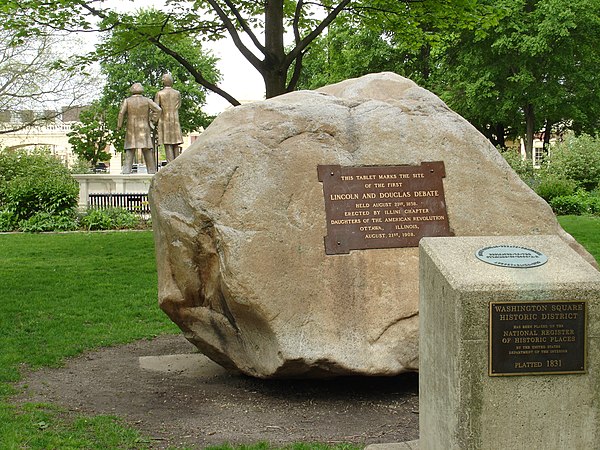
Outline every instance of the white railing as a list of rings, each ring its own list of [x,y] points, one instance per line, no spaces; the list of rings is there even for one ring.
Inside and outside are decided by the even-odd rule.
[[[115,174],[76,174],[72,176],[78,181],[80,187],[79,192],[78,206],[81,210],[90,207],[90,194],[132,194],[130,195],[140,194],[147,195],[153,175],[147,174],[131,174],[127,175]]]

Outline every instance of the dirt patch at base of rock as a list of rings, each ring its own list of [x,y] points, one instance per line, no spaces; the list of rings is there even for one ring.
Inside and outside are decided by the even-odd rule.
[[[225,443],[240,444],[267,441],[277,445],[295,442],[348,442],[360,444],[409,441],[418,438],[418,375],[410,374],[388,378],[341,378],[325,380],[261,380],[227,372],[197,352],[181,335],[141,341],[126,345],[98,350],[67,361],[63,368],[37,370],[24,376],[20,386],[27,386],[14,402],[43,402],[61,405],[76,414],[109,414],[119,416],[152,438],[152,447],[157,449],[177,445],[186,445],[198,448]]]

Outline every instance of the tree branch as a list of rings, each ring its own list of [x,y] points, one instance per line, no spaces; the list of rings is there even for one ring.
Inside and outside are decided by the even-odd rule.
[[[286,92],[292,92],[296,87],[299,80],[302,68],[302,61],[304,54],[302,51],[298,56],[295,61],[294,67],[294,71],[286,88]]]
[[[236,47],[249,62],[262,74],[263,69],[262,61],[257,58],[243,43],[233,23],[215,0],[207,0],[213,9],[217,14],[230,35]],[[263,53],[265,48],[261,45],[258,49],[263,48]],[[250,36],[253,37],[253,32]]]
[[[256,47],[261,53],[266,54],[266,49],[260,42],[255,34],[252,30],[248,25],[247,21],[242,17],[239,11],[231,1],[232,0],[224,0],[227,5],[236,18],[245,33],[249,36],[253,43]]]
[[[228,93],[204,77],[201,72],[194,67],[188,60],[178,53],[172,50],[161,42],[160,41],[160,36],[157,37],[146,34],[131,26],[129,26],[121,22],[118,22],[119,26],[122,26],[144,38],[151,43],[176,60],[180,64],[193,76],[195,81],[207,89],[221,96],[231,104],[234,106],[239,106],[240,102]],[[88,5],[82,5],[91,13],[103,19],[107,18],[106,14]],[[223,24],[228,28],[226,23]],[[213,0],[209,0],[211,3]],[[221,10],[223,14],[225,13]]]
[[[240,102],[228,93],[209,81],[193,66],[182,56],[161,43],[159,39],[153,37],[149,37],[148,40],[164,52],[173,58],[187,70],[194,77],[195,81],[211,91],[221,96],[234,106],[239,106]]]
[[[307,48],[309,44],[313,41],[322,33],[324,29],[332,23],[336,18],[352,0],[342,0],[336,7],[331,10],[322,22],[298,43],[296,45],[287,55],[285,61],[286,67],[289,67],[294,60]]]

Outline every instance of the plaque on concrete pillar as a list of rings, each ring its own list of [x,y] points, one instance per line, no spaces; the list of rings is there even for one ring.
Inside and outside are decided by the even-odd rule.
[[[372,249],[406,247],[416,247],[423,236],[452,236],[449,226],[443,187],[443,179],[445,175],[444,162],[425,162],[419,165],[344,167],[337,165],[318,165],[318,178],[323,184],[327,229],[325,240],[325,254],[344,254],[356,249]]]
[[[586,373],[586,301],[545,301],[543,302],[490,302],[489,354],[489,376],[560,374]]]

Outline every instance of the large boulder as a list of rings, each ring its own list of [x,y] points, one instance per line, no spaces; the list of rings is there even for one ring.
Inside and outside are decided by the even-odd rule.
[[[343,255],[325,255],[326,225],[323,188],[317,177],[317,166],[417,165],[424,161],[444,161],[446,174],[444,185],[450,229],[458,236],[557,234],[592,261],[591,256],[561,229],[548,205],[520,180],[490,143],[478,131],[435,96],[409,80],[387,72],[342,82],[316,91],[301,91],[224,111],[188,150],[154,177],[150,194],[157,253],[160,306],[194,345],[219,364],[258,377],[313,377],[337,375],[391,375],[418,370],[418,248],[355,250]]]

